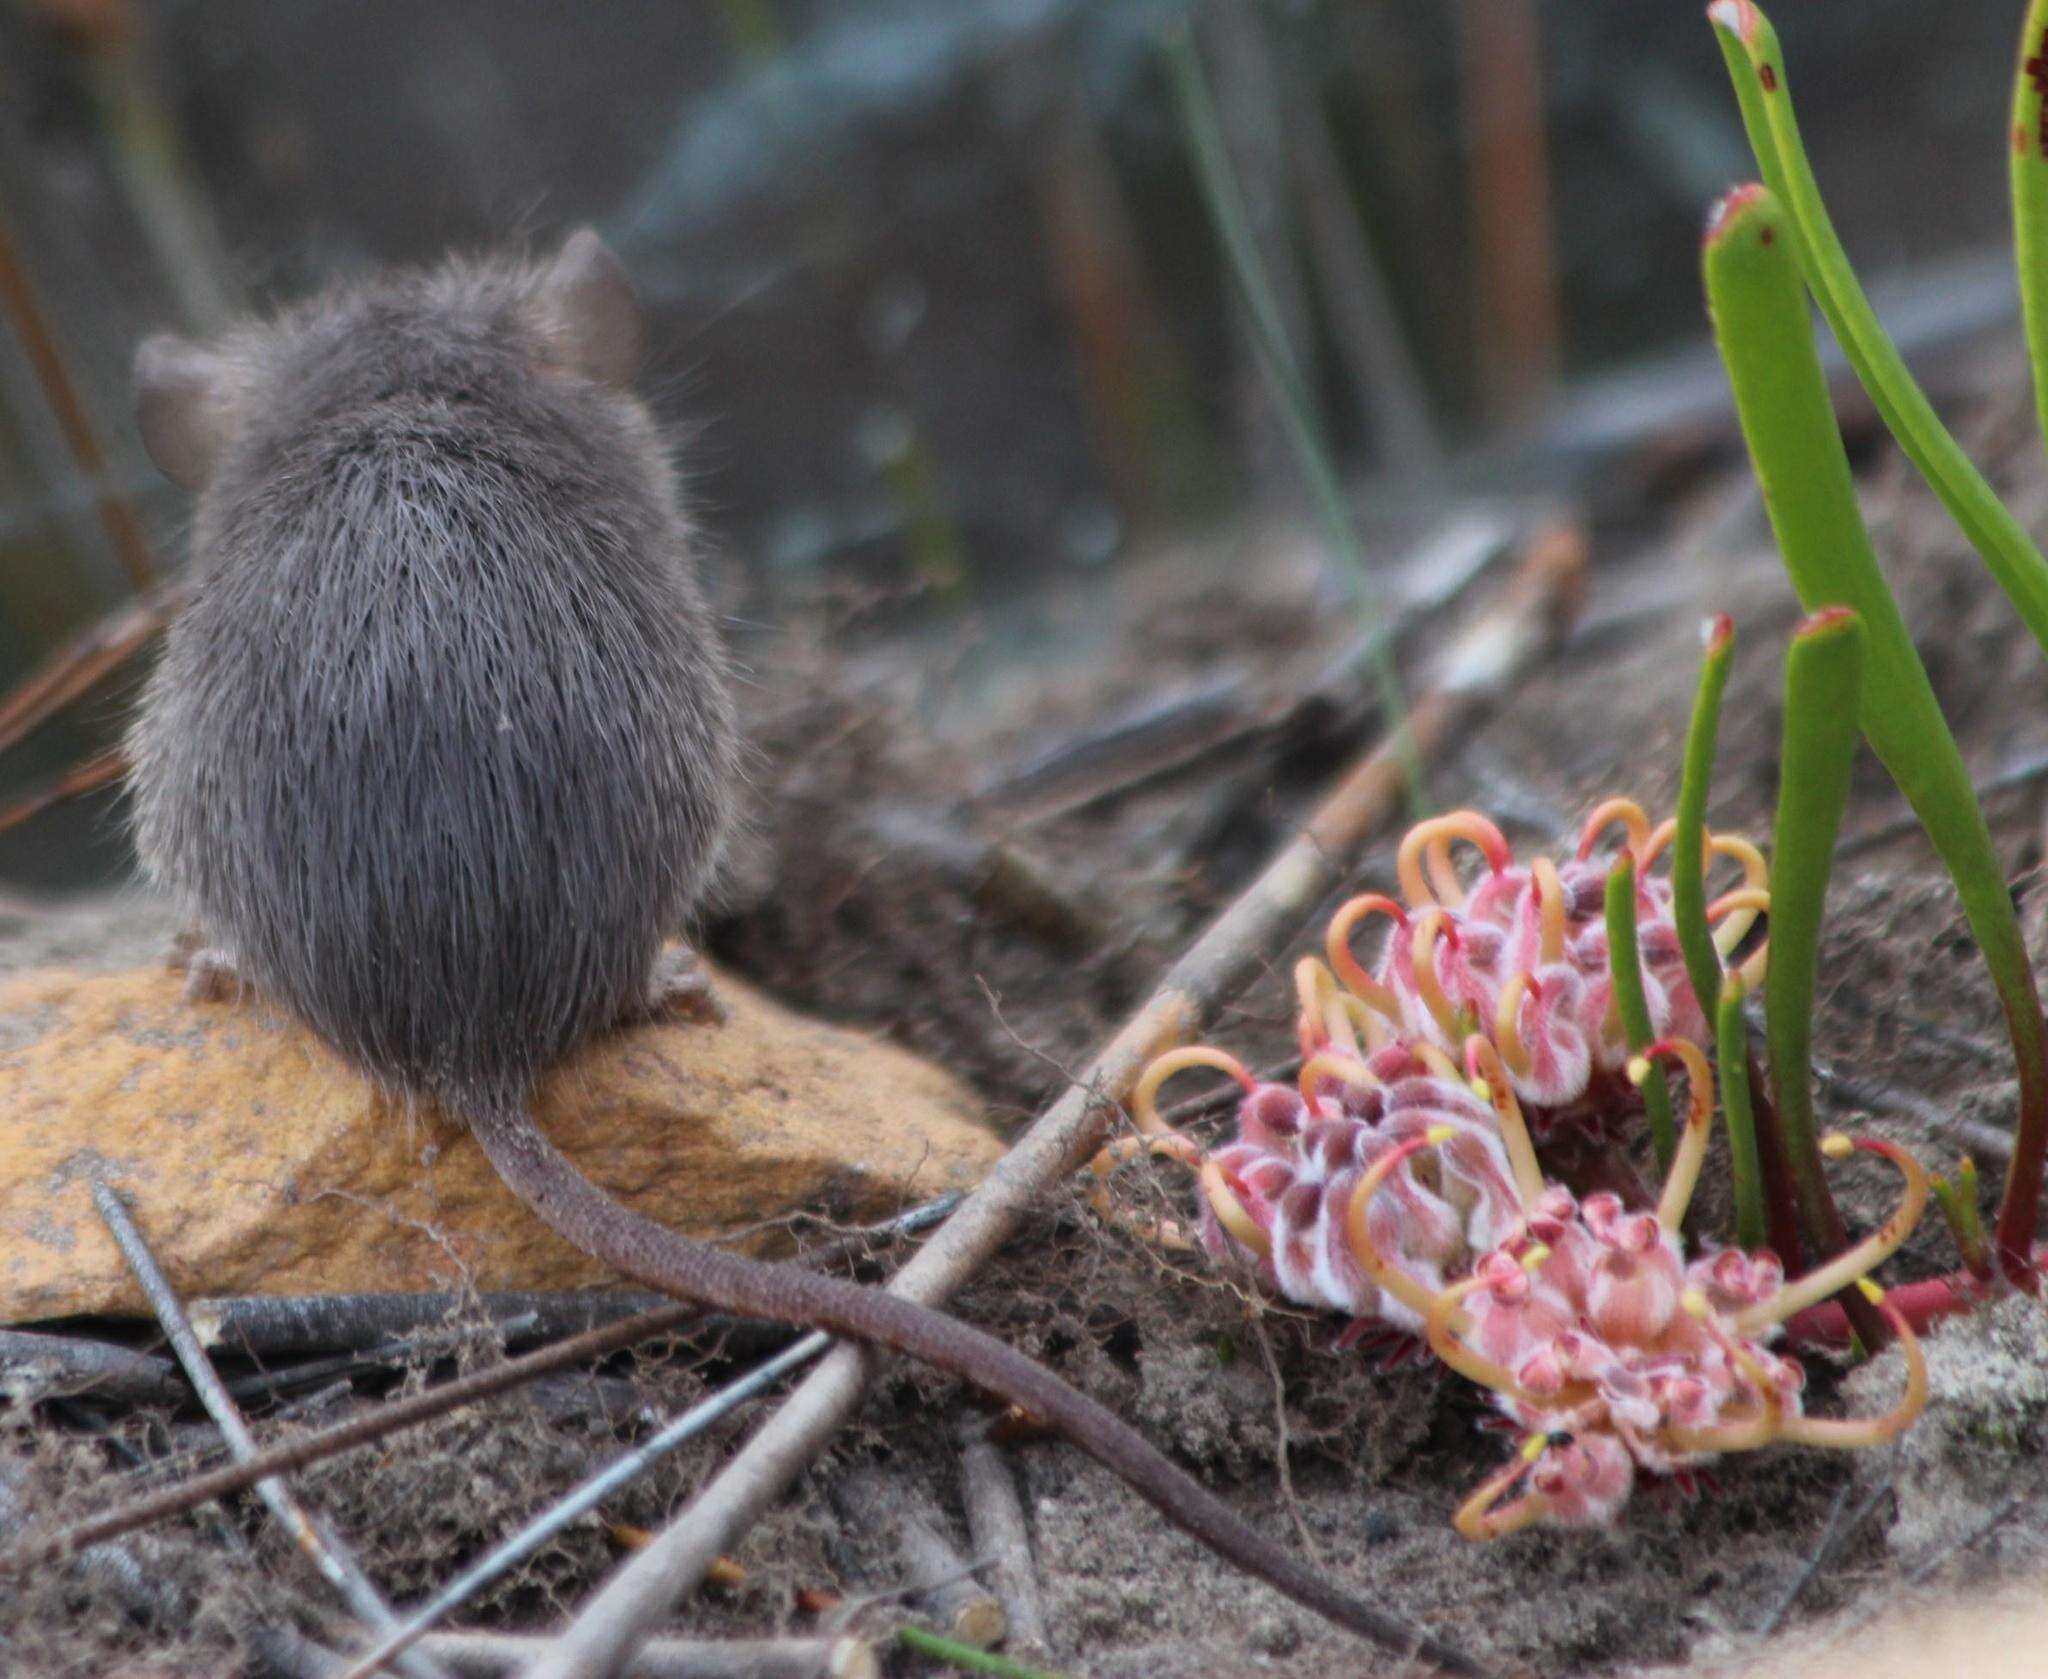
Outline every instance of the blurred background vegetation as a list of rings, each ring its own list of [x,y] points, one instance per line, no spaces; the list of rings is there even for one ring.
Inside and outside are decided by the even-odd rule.
[[[1752,168],[1698,0],[496,0],[0,0],[0,688],[138,589],[151,554],[176,564],[183,506],[144,462],[127,418],[126,361],[138,336],[164,326],[200,333],[233,313],[369,267],[599,226],[630,266],[654,317],[648,392],[687,439],[688,474],[738,613],[765,622],[786,596],[834,586],[884,594],[929,624],[972,612],[991,622],[1076,579],[1109,588],[1130,556],[1179,533],[1305,505],[1174,105],[1161,40],[1191,29],[1294,359],[1367,516],[1440,503],[1507,468],[1540,476],[1589,435],[1627,427],[1702,388],[1685,353],[1703,338],[1695,239],[1704,205]],[[1944,5],[1937,51],[1925,0],[1789,1],[1778,8],[1816,168],[1863,271],[1905,276],[1935,313],[2009,310],[2001,136],[2016,5]],[[43,887],[109,877],[127,864],[108,793],[0,833],[0,882]],[[111,745],[126,701],[116,686],[0,759],[0,804]]]

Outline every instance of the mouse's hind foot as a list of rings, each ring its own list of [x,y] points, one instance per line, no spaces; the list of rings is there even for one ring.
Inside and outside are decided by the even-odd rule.
[[[653,962],[643,1000],[627,1010],[620,1023],[624,1026],[658,1023],[723,1024],[728,1015],[706,967],[695,951],[683,946],[665,947]]]
[[[236,997],[246,988],[246,980],[232,952],[224,947],[206,945],[199,934],[188,932],[174,938],[167,959],[168,968],[185,974],[184,995],[188,1002],[224,1002]]]

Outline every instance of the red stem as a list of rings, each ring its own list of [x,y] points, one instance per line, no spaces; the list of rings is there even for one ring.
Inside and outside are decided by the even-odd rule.
[[[1995,1241],[2002,1270],[2013,1285],[2033,1293],[2039,1288],[2042,1274],[2035,1251],[2044,1157],[2048,1155],[2048,1068],[2041,1065],[2038,1050],[2041,1041],[2039,1004],[2030,977],[2021,996],[2002,995],[2012,1029],[2020,1088],[2020,1107],[2012,1160],[2009,1167],[1995,1227]],[[2030,1032],[2022,1029],[2023,1022],[2035,1028]]]
[[[1946,1317],[1965,1314],[1997,1293],[1997,1285],[1984,1283],[1963,1269],[1947,1276],[1901,1285],[1886,1292],[1885,1301],[1896,1308],[1916,1333],[1924,1332]],[[1849,1321],[1838,1300],[1830,1300],[1793,1315],[1786,1323],[1788,1343],[1797,1346],[1846,1347],[1852,1342]],[[2029,1274],[2038,1282],[2043,1262],[2048,1260],[2048,1249],[2038,1250],[2028,1265]]]

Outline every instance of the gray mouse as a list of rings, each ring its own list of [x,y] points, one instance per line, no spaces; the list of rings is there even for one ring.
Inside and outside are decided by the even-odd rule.
[[[587,229],[546,262],[463,261],[338,289],[204,345],[155,336],[136,353],[138,427],[158,467],[197,496],[191,601],[173,625],[131,734],[136,839],[144,862],[236,974],[305,1023],[380,1086],[466,1122],[506,1185],[565,1239],[641,1283],[739,1315],[826,1330],[924,1359],[1044,1419],[1209,1546],[1335,1623],[1466,1672],[1456,1654],[1348,1596],[1252,1529],[1121,1420],[1013,1348],[940,1312],[811,1271],[734,1256],[635,1215],[585,1178],[540,1132],[528,1113],[537,1076],[593,1038],[665,1005],[688,980],[657,969],[712,877],[734,805],[739,740],[727,656],[694,572],[692,537],[660,430],[629,387],[641,353],[642,318],[623,268]]]

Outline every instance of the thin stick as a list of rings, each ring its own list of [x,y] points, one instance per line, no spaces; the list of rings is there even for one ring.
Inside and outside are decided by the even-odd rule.
[[[0,833],[19,826],[59,803],[119,781],[129,770],[129,761],[125,750],[114,748],[93,756],[0,809]]]
[[[0,217],[0,308],[8,317],[79,470],[93,489],[96,513],[115,554],[138,590],[150,587],[159,570],[134,509],[116,489],[104,453],[79,392],[71,378],[53,326],[21,264],[6,220]]]
[[[165,583],[103,616],[46,657],[33,671],[0,699],[0,751],[5,751],[124,664],[164,628],[189,597],[189,587],[181,577]]]
[[[121,1198],[104,1180],[95,1179],[91,1186],[95,1206],[150,1303],[186,1375],[235,1456],[245,1461],[256,1456],[257,1446],[240,1411],[213,1368],[176,1295]],[[397,1618],[328,1522],[308,1512],[279,1476],[258,1481],[255,1489],[280,1525],[358,1616],[381,1631],[397,1625]],[[449,1679],[437,1662],[416,1655],[403,1670],[415,1679]]]
[[[196,1476],[41,1539],[31,1539],[0,1553],[0,1572],[71,1554],[81,1547],[134,1530],[243,1490],[269,1475],[280,1474],[369,1443],[469,1404],[508,1391],[558,1368],[602,1356],[691,1323],[707,1315],[691,1303],[672,1302],[404,1399],[388,1401],[341,1423],[269,1449],[246,1461]],[[960,1199],[951,1193],[875,1228],[864,1237],[919,1231],[951,1211]]]
[[[19,1404],[65,1394],[129,1404],[175,1403],[185,1391],[170,1363],[158,1356],[83,1337],[0,1329],[0,1398]]]
[[[999,1251],[1033,1203],[1099,1149],[1120,1100],[1157,1052],[1198,1032],[1274,959],[1401,801],[1408,753],[1384,742],[1354,768],[1295,837],[1171,968],[1145,1004],[1017,1142],[936,1236],[904,1266],[890,1286],[909,1299],[936,1305]],[[863,1393],[870,1362],[859,1347],[837,1348],[680,1517],[620,1567],[525,1679],[597,1679],[614,1672],[652,1627],[785,1489],[849,1418]],[[1567,534],[1535,543],[1499,599],[1452,643],[1431,692],[1409,712],[1406,734],[1416,754],[1436,753],[1554,644],[1569,623],[1584,565],[1583,544]]]
[[[912,1480],[867,1467],[843,1476],[833,1490],[833,1500],[850,1532],[887,1535],[903,1575],[903,1592],[940,1633],[965,1645],[985,1650],[1005,1641],[1009,1620],[999,1600],[975,1578],[978,1566],[961,1554],[950,1533],[951,1523],[930,1496]]]
[[[678,1416],[642,1444],[578,1486],[456,1578],[346,1670],[341,1679],[367,1679],[417,1643],[443,1618],[666,1456],[785,1375],[825,1353],[831,1338],[819,1332],[806,1336],[774,1358]]]
[[[879,1679],[881,1667],[872,1645],[858,1636],[844,1634],[830,1638],[694,1639],[668,1637],[652,1639],[621,1673],[621,1679]],[[486,1679],[517,1674],[545,1644],[540,1638],[479,1631],[429,1633],[422,1647],[464,1679]],[[296,1679],[336,1679],[347,1658],[289,1629],[268,1627],[253,1631],[251,1640],[271,1667]]]
[[[1755,1628],[1755,1635],[1760,1641],[1774,1633],[1815,1578],[1831,1565],[1845,1543],[1893,1490],[1893,1483],[1888,1479],[1875,1488],[1844,1520],[1844,1511],[1852,1485],[1845,1484],[1836,1497],[1820,1540],[1813,1553],[1778,1601]]]
[[[1029,1532],[1014,1476],[1003,1452],[982,1434],[964,1441],[962,1453],[963,1499],[973,1553],[990,1559],[989,1582],[1009,1621],[1009,1647],[1032,1654],[1049,1650],[1042,1596],[1030,1548]]]

